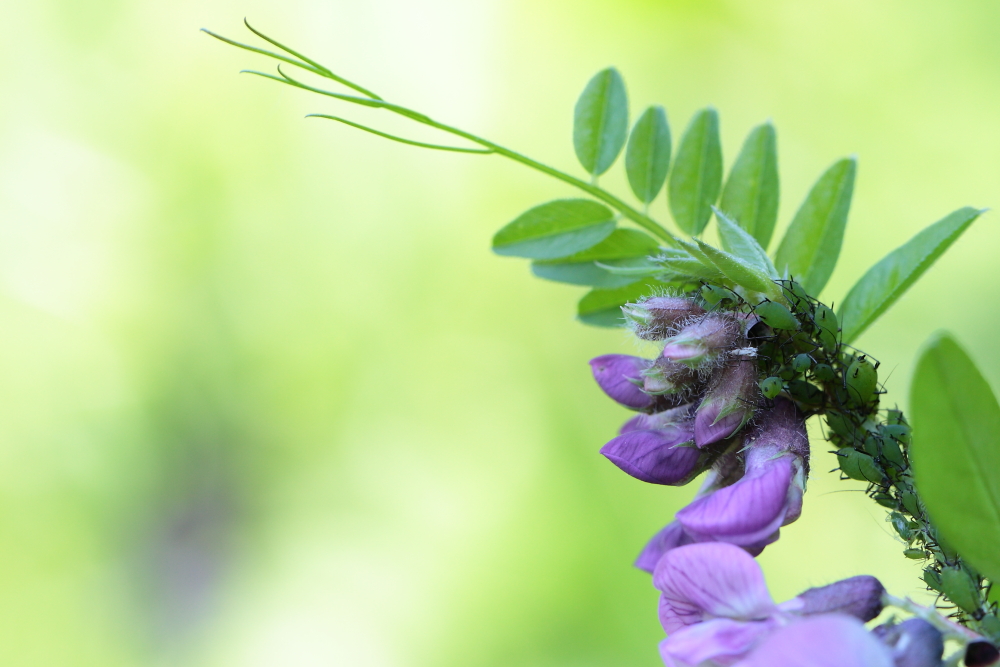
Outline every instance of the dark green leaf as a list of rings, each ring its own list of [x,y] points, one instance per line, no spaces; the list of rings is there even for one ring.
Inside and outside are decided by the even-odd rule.
[[[711,215],[711,207],[718,198],[722,180],[722,156],[719,129],[718,115],[714,109],[706,108],[696,113],[682,137],[668,185],[671,212],[678,226],[690,235],[700,235]]]
[[[762,247],[766,249],[772,236],[778,212],[779,188],[775,128],[768,122],[754,128],[747,137],[726,181],[721,197],[720,208],[756,239]]]
[[[697,244],[702,253],[718,268],[720,272],[735,284],[749,290],[766,296],[772,300],[784,304],[786,300],[779,285],[760,269],[737,257],[724,251],[705,244],[699,240]]]
[[[658,244],[654,239],[641,231],[624,228],[617,228],[604,240],[589,249],[558,260],[540,260],[532,263],[532,272],[537,276],[545,279],[573,284],[607,288],[622,286],[639,280],[640,276],[634,275],[613,275],[597,265],[595,260],[612,266],[622,262],[626,265],[631,261],[635,265],[636,260],[642,260],[658,252]]]
[[[817,181],[793,219],[778,249],[775,263],[779,271],[794,278],[811,296],[818,296],[830,277],[838,259],[851,202],[856,171],[856,159],[848,158],[839,161],[830,167]]]
[[[576,103],[574,118],[574,147],[578,158],[585,169],[591,174],[600,175],[612,165],[624,145],[628,130],[628,104],[624,82],[619,72],[613,68],[608,68],[595,75],[588,83]]]
[[[607,238],[615,228],[614,216],[611,210],[596,201],[581,199],[565,199],[552,201],[533,208],[523,214],[497,232],[493,239],[493,249],[497,254],[535,259],[552,259],[569,256],[592,247]]]
[[[630,186],[638,199],[647,204],[653,201],[664,184],[669,168],[671,153],[671,136],[664,107],[652,106],[645,110],[636,123],[629,138],[626,152],[625,165]]]
[[[716,214],[721,242],[724,249],[758,268],[774,280],[780,277],[766,252],[757,241],[757,240],[720,210],[714,209]]]
[[[954,212],[923,230],[905,244],[897,248],[869,269],[848,293],[839,310],[839,319],[843,327],[843,342],[850,343],[889,308],[948,248],[972,223],[983,212],[974,208],[966,207]]]
[[[580,301],[578,305],[578,319],[587,324],[605,327],[625,327],[625,321],[621,311],[621,306],[628,303],[637,301],[644,296],[661,292],[671,286],[667,283],[651,280],[639,282],[617,289],[595,289],[587,293]]]
[[[916,367],[910,397],[913,432],[910,453],[917,489],[935,526],[949,545],[993,581],[1000,580],[1000,449],[997,442],[1000,431],[1000,408],[990,387],[973,362],[954,340],[945,334],[936,336],[924,349]]]

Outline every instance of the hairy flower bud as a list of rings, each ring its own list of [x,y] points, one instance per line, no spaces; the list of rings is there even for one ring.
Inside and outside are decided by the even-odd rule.
[[[862,575],[845,579],[826,586],[808,589],[795,598],[781,604],[782,610],[805,615],[836,612],[848,614],[866,622],[876,618],[882,610],[882,596],[886,591],[877,578],[866,575]]]
[[[756,358],[736,358],[716,371],[713,381],[696,413],[695,426],[695,442],[699,448],[732,436],[742,428],[753,415],[760,393],[757,383],[757,369]]]
[[[622,311],[629,325],[637,337],[646,340],[660,340],[666,337],[675,326],[684,320],[694,316],[703,315],[705,311],[692,299],[685,297],[658,296],[649,298],[633,304],[622,305]]]
[[[684,364],[660,357],[653,364],[643,371],[643,390],[647,393],[653,395],[659,395],[676,394],[686,392],[696,386],[698,378],[697,372]]]
[[[649,430],[632,430],[614,438],[601,449],[601,453],[622,470],[633,477],[645,482],[666,485],[679,485],[687,482],[695,471],[702,454],[692,445],[693,435],[692,426],[688,423]]]
[[[602,390],[611,398],[620,404],[635,410],[647,409],[652,406],[654,399],[641,390],[642,380],[642,372],[652,364],[649,360],[634,356],[618,354],[609,354],[592,359],[590,363],[594,377]]]
[[[733,317],[720,313],[710,313],[702,318],[685,325],[677,334],[667,339],[662,354],[662,358],[683,363],[694,369],[714,360],[721,352],[738,346],[739,341],[744,338],[741,324]]]

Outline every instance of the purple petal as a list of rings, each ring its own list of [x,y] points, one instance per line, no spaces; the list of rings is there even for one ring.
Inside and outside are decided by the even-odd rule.
[[[734,435],[752,415],[761,394],[757,382],[757,360],[744,358],[731,361],[715,372],[710,386],[696,416],[696,444],[701,447]]]
[[[795,598],[780,605],[781,609],[805,615],[836,612],[851,615],[865,622],[872,620],[880,614],[883,608],[882,599],[885,590],[879,580],[872,576],[862,575],[841,580],[826,586],[808,589]]]
[[[631,418],[620,428],[619,435],[632,431],[645,430],[651,430],[662,428],[688,420],[694,404],[689,404],[665,410],[651,414],[640,413]]]
[[[678,547],[667,552],[656,565],[653,576],[654,586],[661,591],[660,620],[665,630],[669,633],[686,625],[717,617],[739,620],[757,620],[766,618],[778,609],[768,593],[760,567],[746,551],[730,544],[720,543],[701,543]]]
[[[652,574],[658,561],[667,551],[692,542],[691,538],[685,534],[682,526],[678,522],[673,521],[655,534],[643,549],[634,563],[635,567]]]
[[[804,619],[775,630],[745,660],[735,663],[737,667],[893,667],[893,661],[887,648],[865,629],[864,625],[853,617],[837,614],[827,614]]]
[[[715,491],[696,500],[678,512],[676,518],[693,537],[702,540],[712,539],[739,545],[751,545],[769,537],[782,526],[789,508],[789,490],[793,475],[793,463],[789,455],[770,461],[768,467],[761,471],[750,472],[734,484]]]
[[[617,354],[609,354],[592,359],[590,363],[594,377],[602,390],[615,401],[629,408],[638,410],[650,407],[653,402],[653,398],[644,393],[633,381],[638,382],[641,386],[641,372],[650,365],[650,361],[639,357]]]
[[[656,484],[673,485],[686,480],[695,469],[700,457],[700,452],[694,447],[681,445],[692,440],[692,432],[676,426],[662,429],[631,431],[612,439],[599,451],[626,473],[642,481]]]
[[[745,656],[765,637],[778,626],[774,620],[743,622],[720,618],[682,628],[673,633],[658,646],[666,667],[684,667],[701,665],[705,663],[716,665],[729,665]]]

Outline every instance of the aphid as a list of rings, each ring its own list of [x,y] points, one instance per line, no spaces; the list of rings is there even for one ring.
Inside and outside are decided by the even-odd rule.
[[[800,329],[800,323],[786,307],[778,303],[771,301],[765,301],[755,307],[754,312],[763,322],[773,329],[780,330],[796,330]]]

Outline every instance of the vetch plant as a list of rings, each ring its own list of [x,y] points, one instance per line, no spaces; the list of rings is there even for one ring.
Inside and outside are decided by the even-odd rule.
[[[884,404],[877,359],[851,344],[883,314],[984,211],[966,206],[948,214],[876,263],[856,282],[836,311],[818,299],[837,264],[857,174],[854,158],[837,160],[820,176],[798,208],[773,254],[769,253],[780,205],[776,129],[768,122],[751,129],[728,175],[724,174],[718,112],[709,107],[694,114],[675,148],[665,109],[656,105],[643,110],[631,128],[625,82],[614,67],[599,72],[587,83],[574,108],[573,146],[587,177],[578,177],[381,97],[246,25],[277,52],[210,34],[230,44],[279,61],[276,72],[249,73],[349,104],[381,109],[461,140],[459,144],[419,142],[329,114],[313,114],[395,141],[429,149],[504,157],[576,187],[583,196],[540,203],[501,228],[492,239],[496,254],[528,259],[537,277],[590,288],[577,305],[577,317],[586,324],[628,328],[638,338],[659,345],[655,359],[610,353],[590,361],[596,383],[613,400],[636,413],[599,452],[625,473],[647,484],[682,485],[703,476],[695,497],[641,551],[634,565],[650,573],[661,595],[660,618],[667,633],[660,652],[668,667],[777,665],[903,667],[1000,664],[1000,586],[1000,484],[1000,405],[971,360],[946,333],[931,339],[918,362],[911,393],[912,425],[899,409]],[[780,537],[780,528],[800,517],[810,466],[806,420],[820,419],[841,478],[861,481],[905,544],[904,557],[923,562],[923,582],[938,595],[934,610],[891,595],[874,578],[861,575],[808,591],[780,605],[771,600],[754,557]],[[599,186],[599,180],[624,152],[625,171],[634,203]],[[648,206],[664,190],[678,235],[648,215]],[[707,244],[701,236],[713,218],[721,246]],[[868,629],[885,606],[902,612]],[[300,74],[338,84],[336,91],[302,79]],[[958,648],[944,659],[946,640]]]

